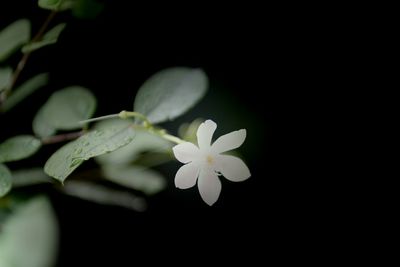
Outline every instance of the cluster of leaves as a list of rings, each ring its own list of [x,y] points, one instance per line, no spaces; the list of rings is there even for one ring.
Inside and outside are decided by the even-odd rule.
[[[71,86],[55,92],[50,96],[48,100],[38,111],[31,126],[35,135],[20,135],[9,138],[0,144],[0,163],[21,160],[32,156],[60,130],[79,130],[80,137],[64,145],[49,158],[44,167],[46,174],[62,182],[78,167],[86,160],[103,155],[102,157],[97,158],[97,162],[102,165],[105,177],[114,182],[151,194],[160,191],[165,184],[156,172],[147,170],[143,167],[129,165],[138,159],[138,156],[145,152],[170,154],[171,143],[155,133],[154,128],[149,129],[134,121],[117,119],[103,121],[96,124],[91,131],[86,125],[78,123],[91,117],[96,110],[96,98],[88,89],[77,86]],[[160,71],[145,82],[139,90],[134,103],[134,110],[146,116],[151,123],[159,123],[174,119],[184,113],[200,100],[205,93],[207,86],[207,77],[202,70],[181,67],[177,67]],[[5,165],[0,165],[1,182],[0,186],[3,197],[11,188],[11,173]]]
[[[163,161],[170,159],[170,153],[171,143],[163,139],[153,131],[139,126],[140,118],[134,121],[117,119],[97,123],[90,131],[87,125],[79,122],[90,118],[95,113],[97,102],[95,96],[87,89],[80,86],[71,86],[57,91],[51,95],[47,101],[38,111],[32,123],[33,135],[25,134],[11,137],[0,143],[0,197],[4,196],[12,189],[13,175],[4,163],[21,160],[32,156],[39,151],[42,145],[52,142],[58,131],[81,130],[70,134],[76,134],[77,139],[66,144],[53,154],[46,163],[44,169],[46,174],[62,182],[78,167],[86,160],[115,151],[114,153],[97,158],[97,162],[102,166],[104,177],[116,183],[142,191],[149,194],[156,193],[165,186],[165,182],[159,174],[140,165],[131,165],[136,161],[141,161],[138,156],[146,152],[150,152],[156,155],[156,159]],[[133,110],[145,116],[150,123],[154,124],[172,120],[186,112],[204,96],[207,86],[207,77],[202,70],[183,67],[176,67],[160,71],[146,81],[139,90],[134,102]],[[67,24],[60,24],[43,34],[41,38],[31,40],[29,20],[23,19],[11,24],[0,32],[0,43],[2,43],[0,54],[1,63],[20,48],[22,53],[30,53],[38,49],[57,42],[59,36]],[[0,82],[3,98],[1,105],[1,111],[5,113],[35,91],[49,82],[49,73],[42,73],[28,80],[16,89],[11,90],[14,82],[12,77],[18,70],[6,65],[0,69]],[[39,2],[39,6],[46,9],[57,10],[69,9],[82,1],[72,0],[44,0]],[[37,177],[37,168],[34,173],[29,169],[25,174]],[[32,179],[38,182],[49,181],[42,179]],[[25,179],[28,185],[33,184],[29,179]]]
[[[132,113],[141,115],[135,118],[123,117],[101,121],[90,127],[88,123],[80,122],[90,119],[96,111],[97,101],[94,94],[87,88],[75,85],[55,91],[41,107],[39,107],[32,123],[32,133],[23,133],[0,141],[0,266],[49,266],[52,259],[45,257],[55,245],[57,238],[57,225],[48,200],[44,195],[14,205],[15,198],[6,195],[14,188],[52,182],[64,193],[100,203],[124,206],[140,211],[145,209],[146,205],[143,198],[135,196],[127,191],[121,191],[106,187],[100,184],[83,180],[72,180],[64,183],[66,178],[85,161],[95,157],[103,178],[112,183],[149,195],[154,194],[165,188],[166,182],[162,174],[149,168],[172,159],[171,148],[173,144],[165,138],[166,132],[154,125],[176,119],[194,106],[205,94],[208,84],[207,76],[202,70],[185,67],[173,67],[159,72],[150,77],[139,89],[134,101]],[[1,116],[7,116],[7,112],[37,90],[50,82],[50,73],[41,73],[20,84],[17,79],[22,66],[11,66],[7,63],[10,56],[18,52],[22,53],[22,62],[30,53],[55,43],[67,24],[62,23],[31,38],[31,26],[29,20],[21,18],[0,31],[0,110]],[[72,10],[76,16],[91,16],[102,9],[102,5],[93,0],[39,0],[40,7],[54,11]],[[44,145],[63,142],[71,140],[57,149],[43,165],[35,168],[10,170],[6,163],[24,160],[37,154]],[[196,121],[190,125],[183,125],[180,130],[180,137],[191,141],[200,122]],[[35,241],[34,247],[21,244],[27,240],[24,232],[28,223],[30,239]],[[35,247],[35,251],[23,251],[21,247],[31,248]],[[25,257],[18,257],[14,252],[23,253]]]

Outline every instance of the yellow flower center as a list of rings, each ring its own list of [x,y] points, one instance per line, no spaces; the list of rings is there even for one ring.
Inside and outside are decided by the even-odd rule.
[[[213,157],[210,155],[208,155],[206,159],[209,164],[212,164],[213,162]]]

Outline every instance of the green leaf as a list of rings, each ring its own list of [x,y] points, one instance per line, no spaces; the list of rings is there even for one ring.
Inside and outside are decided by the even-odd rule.
[[[135,135],[135,131],[130,127],[120,127],[118,128],[110,128],[102,131],[96,130],[85,135],[76,140],[65,145],[53,154],[45,164],[45,172],[51,176],[62,182],[66,179],[66,177],[70,174],[80,165],[86,160],[115,150],[126,145],[132,141]]]
[[[7,68],[0,68],[0,92],[7,88],[9,86],[10,86],[12,80],[12,76],[13,70],[9,67],[5,67]]]
[[[162,190],[166,188],[166,182],[163,176],[157,172],[152,170],[134,166],[119,166],[107,165],[102,167],[103,175],[109,180],[120,185],[137,190],[141,191],[149,195],[155,194]]]
[[[0,163],[0,197],[2,197],[8,193],[11,189],[12,185],[11,177],[11,173],[8,168],[4,165]]]
[[[46,137],[51,136],[56,133],[57,130],[52,126],[49,123],[46,119],[45,111],[42,107],[35,116],[32,123],[33,131],[36,135],[42,138]]]
[[[144,152],[165,152],[171,150],[172,144],[166,140],[156,135],[150,133],[144,130],[136,129],[135,142],[130,143],[124,147],[113,152],[96,157],[96,161],[101,164],[116,165],[125,165],[130,163],[137,159],[140,154]],[[95,129],[100,130],[115,127],[127,126],[131,124],[130,120],[112,119],[99,122],[95,125]]]
[[[77,0],[73,8],[72,12],[75,17],[86,19],[92,19],[96,17],[103,11],[104,7],[104,3],[99,3],[98,1],[94,0]]]
[[[43,168],[34,168],[30,169],[22,169],[13,171],[12,180],[12,185],[14,188],[17,187],[29,186],[39,184],[47,183],[51,183],[53,181],[52,180],[49,176],[44,173]]]
[[[22,47],[22,52],[25,53],[34,51],[48,45],[51,45],[57,43],[59,36],[64,29],[66,25],[66,23],[61,23],[56,26],[50,30],[45,34],[41,40],[33,43],[30,43]]]
[[[70,181],[65,184],[63,189],[64,193],[81,199],[90,201],[99,204],[108,205],[119,206],[141,212],[146,210],[147,206],[145,199],[137,196],[129,192],[112,189],[98,184],[88,182],[80,181]]]
[[[83,128],[79,121],[90,118],[94,112],[96,107],[96,100],[93,94],[88,90],[82,87],[76,86],[72,86],[56,92],[52,95],[41,109],[37,113],[33,121],[33,130],[35,134],[41,137],[46,137],[52,135],[57,129],[62,130],[69,130]]]
[[[13,266],[18,267],[51,267],[55,263],[58,241],[58,226],[56,218],[49,201],[46,197],[41,196],[32,199],[25,203],[18,206],[12,214],[8,216],[0,232],[0,266],[5,267]]]
[[[41,141],[32,136],[28,135],[20,135],[8,139],[0,144],[0,162],[7,162],[20,160],[29,157],[38,151],[41,146]]]
[[[58,6],[60,5],[63,0],[39,0],[38,3],[39,7],[46,9],[55,10],[57,10]]]
[[[178,130],[178,136],[182,139],[189,142],[197,144],[197,131],[201,123],[202,123],[206,120],[199,118],[190,123],[185,123],[180,126]]]
[[[29,20],[25,19],[21,19],[14,22],[0,32],[0,62],[5,60],[14,52],[21,46],[26,43],[30,40],[30,24]]]
[[[39,7],[50,10],[58,11],[62,11],[70,9],[73,7],[76,1],[77,0],[39,0],[38,3]]]
[[[2,108],[4,112],[8,111],[11,109],[20,102],[22,101],[37,90],[44,86],[48,83],[49,77],[48,73],[43,73],[35,76],[22,84],[22,85],[15,89],[15,90],[7,99]]]
[[[160,71],[148,79],[141,87],[138,92],[134,102],[134,110],[145,115],[153,123],[160,123],[168,120],[172,120],[188,111],[191,108],[205,95],[208,84],[208,79],[204,71],[200,69],[194,69],[183,67],[175,67]]]

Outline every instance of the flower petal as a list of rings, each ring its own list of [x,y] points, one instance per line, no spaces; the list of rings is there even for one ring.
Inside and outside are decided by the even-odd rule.
[[[251,175],[249,170],[245,163],[240,159],[236,157],[228,155],[219,155],[216,159],[217,171],[221,172],[225,178],[226,178],[231,181],[236,182],[242,181],[248,179]]]
[[[236,131],[221,136],[213,143],[212,148],[216,153],[222,153],[240,147],[243,143],[246,137],[246,132],[245,128],[240,130]]]
[[[220,194],[221,190],[221,183],[219,179],[217,174],[211,169],[206,168],[202,168],[200,171],[198,182],[199,191],[202,198],[207,204],[211,206],[212,205],[216,202]]]
[[[213,134],[215,131],[217,126],[216,123],[211,120],[206,120],[205,122],[200,125],[197,131],[197,136],[198,144],[200,149],[208,149],[211,145],[212,138]]]
[[[187,163],[192,161],[199,157],[199,149],[193,144],[189,142],[185,142],[177,145],[172,148],[173,150],[173,152],[178,161],[182,162],[183,163]]]
[[[178,188],[182,189],[186,189],[194,186],[198,177],[199,173],[199,165],[193,162],[187,164],[182,166],[177,172],[175,178],[175,186]]]

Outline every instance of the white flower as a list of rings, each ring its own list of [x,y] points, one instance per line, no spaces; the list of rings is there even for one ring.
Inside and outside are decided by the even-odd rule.
[[[199,126],[197,133],[198,147],[190,142],[181,143],[173,147],[173,151],[175,156],[180,162],[185,163],[177,172],[175,178],[175,186],[181,189],[186,189],[194,186],[197,180],[199,191],[202,198],[208,205],[213,205],[218,199],[221,189],[221,183],[218,176],[222,174],[228,180],[236,182],[245,180],[251,176],[249,169],[241,159],[233,156],[220,154],[239,147],[244,141],[246,137],[246,130],[243,129],[226,134],[220,137],[211,145],[212,138],[213,134],[217,127],[216,123],[211,120],[207,120]]]

